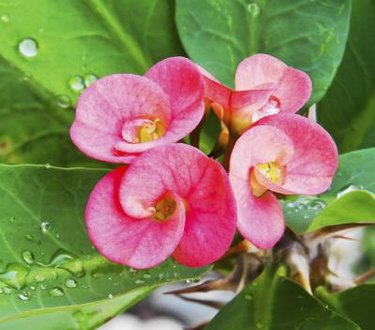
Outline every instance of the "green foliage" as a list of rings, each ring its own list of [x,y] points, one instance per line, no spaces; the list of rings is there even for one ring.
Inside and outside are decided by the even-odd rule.
[[[304,329],[335,330],[342,330],[361,329],[358,325],[346,319],[319,302],[296,283],[283,277],[269,269],[266,269],[261,276],[247,286],[243,291],[224,307],[208,326],[205,330],[257,330],[261,329],[276,330]]]
[[[82,1],[70,0],[60,1],[40,0],[32,2],[25,0],[16,1],[0,0],[0,44],[0,93],[1,97],[0,112],[2,124],[0,128],[0,161],[13,164],[20,163],[51,163],[57,165],[78,165],[92,163],[77,152],[70,142],[68,132],[73,116],[72,109],[80,92],[96,78],[113,73],[143,73],[154,63],[163,58],[183,53],[174,24],[174,3],[167,0],[154,1],[150,0],[105,1],[99,0]]]
[[[375,2],[371,0],[357,0],[353,2],[350,33],[344,56],[343,61],[333,82],[326,95],[318,105],[318,119],[329,131],[333,136],[342,153],[362,147],[370,147],[375,146],[375,54],[375,49],[373,41],[373,37],[375,34]]]
[[[339,167],[331,188],[325,193],[316,197],[311,196],[287,198],[281,201],[288,226],[296,232],[301,233],[307,231],[315,230],[326,226],[353,223],[366,223],[375,222],[375,183],[374,179],[375,175],[375,148],[370,148],[356,151],[341,155]]]
[[[208,269],[193,269],[180,266],[171,260],[149,271],[136,271],[108,261],[97,252],[89,242],[83,219],[84,207],[89,194],[95,184],[106,172],[105,170],[81,169],[62,169],[45,166],[25,165],[14,166],[0,165],[0,329],[31,329],[29,325],[31,321],[33,329],[90,329],[102,323],[141,299],[156,287],[165,283],[199,276]]]
[[[234,72],[239,62],[249,55],[256,53],[269,53],[283,60],[290,65],[306,71],[312,77],[314,90],[310,103],[317,102],[324,94],[328,88],[334,76],[342,58],[348,33],[350,14],[350,0],[306,1],[282,0],[236,0],[232,1],[220,0],[201,1],[197,0],[177,0],[177,25],[184,47],[191,58],[204,67],[221,81],[229,86],[233,86]]]

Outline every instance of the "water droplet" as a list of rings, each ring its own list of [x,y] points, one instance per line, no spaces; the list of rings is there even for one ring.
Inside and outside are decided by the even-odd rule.
[[[64,293],[62,289],[58,287],[57,287],[53,288],[53,289],[49,291],[49,295],[53,297],[59,297],[64,296]]]
[[[30,265],[31,264],[33,264],[35,260],[34,254],[30,251],[23,251],[22,253],[22,257],[25,262]]]
[[[38,45],[36,41],[34,39],[30,38],[24,38],[18,45],[18,49],[19,51],[24,57],[31,58],[35,57],[38,53]]]
[[[256,323],[256,327],[259,329],[262,329],[263,327],[263,323],[259,321],[259,322]]]
[[[23,292],[18,294],[18,298],[23,301],[28,301],[30,298],[30,294],[27,292]]]
[[[33,236],[30,234],[26,234],[25,237],[27,240],[32,241],[33,240]]]
[[[190,279],[188,279],[186,280],[185,281],[186,284],[191,284],[192,282],[192,280]]]
[[[80,76],[76,75],[78,76],[75,76],[71,77],[69,81],[69,85],[70,87],[73,91],[78,93],[82,91],[85,87],[84,79]]]
[[[66,95],[62,95],[58,97],[56,103],[59,108],[66,109],[70,107],[71,107],[71,99]]]
[[[84,79],[84,83],[86,87],[88,87],[95,82],[98,78],[96,75],[92,74],[89,74],[85,75]]]
[[[43,283],[41,285],[40,283],[40,287],[42,290],[46,290],[47,289],[47,285]]]
[[[245,297],[246,300],[252,300],[253,298],[253,294],[251,293],[246,293],[244,297]]]
[[[3,14],[0,16],[0,20],[4,23],[8,23],[10,20],[10,19],[9,15],[5,14]]]
[[[258,16],[260,11],[260,8],[258,4],[254,3],[250,3],[249,5],[248,3],[247,9],[249,13],[253,16]]]
[[[60,236],[57,232],[56,237],[58,240],[60,237]]]
[[[113,295],[111,294],[109,294],[108,297],[109,299],[113,299]]]
[[[10,295],[12,293],[12,289],[7,287],[6,286],[3,290],[5,294]]]
[[[344,187],[337,193],[336,197],[339,198],[340,198],[346,194],[354,191],[363,190],[364,188],[364,187],[359,185],[359,186],[352,184],[350,184]]]
[[[12,223],[14,223],[16,219],[16,218],[17,217],[14,216],[10,217],[9,221]]]
[[[73,279],[68,279],[65,283],[66,287],[70,288],[74,288],[77,287],[77,281]]]
[[[46,162],[45,167],[47,169],[51,168],[51,166],[48,162],[47,164]]]
[[[46,278],[44,276],[40,275],[36,275],[34,278],[35,281],[38,282],[42,282],[46,280]]]
[[[144,282],[144,280],[138,279],[135,281],[135,284],[143,284]]]
[[[145,279],[149,279],[152,278],[152,275],[148,273],[144,273],[146,274],[143,274],[143,278]]]
[[[200,277],[196,277],[192,279],[193,283],[199,283],[201,279]]]
[[[44,222],[41,222],[40,226],[42,233],[47,233],[50,229],[50,223],[46,221],[42,221]]]
[[[20,265],[16,264],[11,264],[6,268],[5,272],[1,273],[0,276],[0,281],[4,282],[7,285],[18,290],[19,290],[25,287],[26,283],[26,277],[28,273],[28,272],[25,268]]]

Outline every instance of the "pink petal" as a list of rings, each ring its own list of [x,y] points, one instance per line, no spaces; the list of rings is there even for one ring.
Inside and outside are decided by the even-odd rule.
[[[230,245],[236,228],[236,219],[234,199],[227,175],[221,165],[198,150],[190,146],[182,144],[174,144],[155,148],[144,153],[140,157],[133,161],[123,178],[120,189],[120,201],[126,213],[135,217],[141,217],[147,215],[150,209],[159,198],[166,193],[171,192],[183,199],[186,206],[186,217],[185,230],[180,242],[173,256],[179,262],[190,267],[198,267],[213,262],[222,256]]]
[[[284,219],[281,207],[278,202],[276,197],[271,192],[267,192],[260,197],[254,197],[250,188],[249,181],[237,177],[231,173],[230,178],[234,191],[237,203],[238,227],[239,230],[242,235],[253,244],[259,248],[264,249],[272,248],[278,241],[282,237],[285,227]]]
[[[239,65],[237,69],[235,81],[237,90],[249,90],[265,83],[275,83],[277,87],[273,95],[279,99],[281,104],[280,109],[281,112],[296,112],[304,105],[311,96],[312,86],[311,81],[308,75],[302,71],[289,67],[284,63],[278,59],[270,55],[264,54],[256,54],[242,61]]]
[[[179,241],[183,232],[185,221],[185,215],[183,203],[178,197],[174,196],[177,204],[177,208],[174,215],[168,221],[160,222],[147,218],[139,219],[135,219],[127,215],[122,209],[118,198],[119,186],[125,170],[124,166],[107,174],[96,186],[91,194],[86,208],[85,217],[90,239],[94,245],[105,257],[114,262],[141,269],[153,267],[167,259],[169,255],[173,252]]]
[[[123,141],[121,133],[125,121],[137,118],[141,116],[147,116],[156,117],[162,119],[167,125],[171,119],[170,107],[168,97],[158,85],[152,81],[146,78],[129,74],[117,74],[108,76],[97,81],[86,89],[80,98],[77,107],[75,120],[70,132],[72,140],[79,149],[87,155],[100,160],[111,162],[129,162],[129,156],[120,157],[113,151],[117,144]],[[149,147],[145,144],[136,144],[142,147],[137,149],[137,153]]]
[[[286,177],[283,185],[276,185],[264,178],[262,181],[261,175],[256,177],[268,188],[274,191],[286,194],[317,194],[321,193],[329,188],[338,165],[338,153],[337,148],[331,136],[319,125],[304,117],[292,114],[281,114],[266,117],[257,122],[251,130],[261,126],[282,130],[289,138],[292,142],[294,149],[293,157],[288,162],[286,170]]]

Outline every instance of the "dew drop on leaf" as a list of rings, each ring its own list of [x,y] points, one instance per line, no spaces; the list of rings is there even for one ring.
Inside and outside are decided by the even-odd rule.
[[[85,87],[84,79],[80,76],[78,75],[70,78],[69,83],[68,81],[69,86],[73,91],[78,93],[82,91]]]
[[[88,87],[95,82],[98,78],[96,75],[92,74],[88,74],[84,77],[84,81],[85,87]]]
[[[23,301],[28,301],[30,298],[30,294],[27,292],[23,292],[18,294],[18,298]]]
[[[9,15],[5,14],[3,14],[0,16],[0,20],[4,23],[8,23],[10,20],[10,19]]]
[[[109,299],[113,299],[113,295],[111,294],[109,294],[108,297]]]
[[[71,105],[71,99],[66,95],[62,95],[58,97],[56,103],[58,107],[62,109],[66,109],[70,107]]]
[[[19,42],[18,47],[20,54],[27,58],[32,58],[38,55],[38,44],[35,39],[30,38],[26,38]]]
[[[53,289],[49,291],[49,295],[53,297],[59,297],[64,296],[64,293],[62,289],[57,287],[53,288]]]
[[[364,189],[363,186],[359,186],[352,184],[350,184],[344,187],[337,193],[336,197],[339,198],[340,198],[346,194],[355,191],[362,190]]]
[[[25,262],[30,265],[31,264],[33,264],[35,259],[34,254],[30,251],[23,251],[22,253],[22,257]]]
[[[50,229],[50,223],[46,221],[42,221],[44,222],[41,222],[40,226],[42,233],[47,233]]]
[[[75,288],[77,287],[77,283],[76,280],[72,279],[68,279],[65,283],[66,287],[71,288]]]

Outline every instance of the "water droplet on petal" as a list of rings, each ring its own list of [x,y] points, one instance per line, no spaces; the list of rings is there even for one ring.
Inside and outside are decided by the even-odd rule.
[[[96,75],[92,74],[87,74],[84,78],[84,83],[86,87],[88,87],[95,82],[98,78]]]
[[[25,262],[30,265],[31,264],[33,264],[35,260],[34,254],[30,251],[23,251],[22,253],[22,257]]]
[[[78,76],[75,76],[71,77],[68,83],[70,88],[75,92],[79,93],[80,92],[85,88],[84,79],[80,76],[76,75]]]
[[[18,49],[21,55],[22,55],[27,58],[31,58],[35,57],[38,53],[38,44],[35,39],[29,38],[24,38],[18,45]]]
[[[53,289],[49,291],[49,295],[53,297],[59,297],[64,296],[64,293],[62,289],[57,287],[53,288]]]

